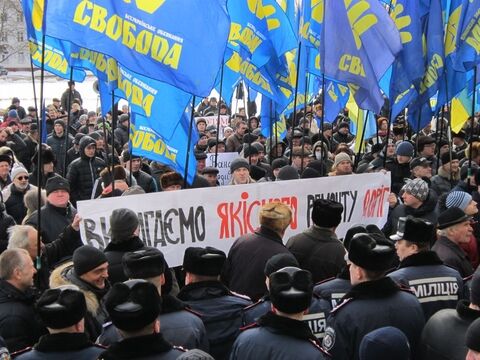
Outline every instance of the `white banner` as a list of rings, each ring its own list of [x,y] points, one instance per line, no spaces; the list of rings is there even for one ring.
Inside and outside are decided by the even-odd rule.
[[[219,139],[223,139],[224,135],[224,128],[229,125],[229,116],[227,115],[220,115],[220,120],[219,135]],[[202,118],[206,120],[207,126],[213,125],[217,128],[218,115],[214,115],[216,116],[206,116],[196,117],[195,120],[197,120],[200,118]]]
[[[83,242],[102,249],[110,242],[109,225],[109,217],[114,208],[129,208],[137,212],[140,224],[140,236],[147,245],[159,248],[164,254],[170,266],[182,265],[184,249],[191,246],[212,246],[227,252],[236,238],[247,233],[251,233],[258,225],[258,211],[262,204],[277,200],[289,205],[293,212],[293,219],[284,237],[285,242],[293,235],[301,232],[311,225],[311,207],[316,198],[326,198],[335,200],[343,204],[344,208],[342,223],[337,229],[337,235],[341,238],[351,226],[359,224],[376,224],[381,228],[386,221],[388,213],[388,196],[390,192],[390,173],[373,173],[355,175],[263,183],[163,192],[84,201],[78,202],[78,211],[83,219],[81,233]]]
[[[239,154],[236,152],[227,152],[223,153],[218,153],[217,164],[216,168],[220,171],[217,177],[220,185],[226,185],[230,182],[231,176],[230,169],[230,165],[233,160],[239,157]],[[207,156],[206,166],[215,167],[215,153],[208,153]]]

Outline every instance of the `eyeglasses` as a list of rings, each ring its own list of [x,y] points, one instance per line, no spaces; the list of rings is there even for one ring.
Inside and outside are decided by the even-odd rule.
[[[21,181],[23,180],[27,180],[30,178],[27,176],[20,176],[16,177]]]

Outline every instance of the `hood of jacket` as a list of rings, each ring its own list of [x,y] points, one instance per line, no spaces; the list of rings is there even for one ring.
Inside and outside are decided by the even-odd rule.
[[[96,141],[91,137],[87,135],[87,136],[82,137],[79,144],[79,151],[82,159],[84,159],[89,160],[90,158],[86,156],[84,151],[86,147],[92,144],[95,144],[96,146]]]

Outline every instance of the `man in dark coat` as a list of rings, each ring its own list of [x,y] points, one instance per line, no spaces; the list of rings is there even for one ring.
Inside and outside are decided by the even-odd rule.
[[[437,199],[433,191],[429,190],[428,185],[424,180],[417,178],[407,182],[402,188],[403,194],[402,193],[403,204],[398,204],[392,209],[390,209],[387,222],[382,230],[388,237],[396,232],[398,223],[400,217],[405,217],[409,215],[426,220],[434,224],[437,222],[437,214],[435,210]]]
[[[76,201],[90,199],[95,181],[99,176],[100,171],[106,166],[103,160],[95,156],[96,150],[96,141],[89,136],[84,136],[80,141],[80,151],[81,157],[73,161],[69,166],[68,172],[66,177],[70,184],[72,190],[71,195],[73,203],[76,204]]]
[[[140,359],[163,360],[176,360],[185,350],[172,346],[162,335],[160,322],[157,318],[161,311],[161,299],[154,285],[144,280],[130,280],[124,283],[116,283],[105,298],[105,306],[113,323],[119,330],[124,339],[111,345],[99,358],[105,360]]]
[[[400,260],[400,264],[397,270],[387,275],[399,284],[413,291],[421,303],[425,316],[426,322],[436,312],[445,308],[455,308],[456,304],[463,296],[463,280],[458,271],[444,265],[435,252],[430,250],[430,240],[434,231],[434,224],[409,216],[399,220],[397,233],[390,237],[395,243],[397,254]]]
[[[49,243],[56,239],[62,233],[66,226],[71,224],[76,213],[76,209],[69,203],[70,197],[70,186],[67,180],[59,176],[56,176],[48,179],[46,186],[47,202],[40,210],[41,214],[41,225],[42,241],[45,243]],[[25,224],[30,225],[38,229],[38,219],[37,210],[26,220]]]
[[[313,223],[309,228],[289,239],[286,246],[297,259],[301,268],[310,271],[315,283],[332,277],[338,274],[346,264],[344,259],[345,255],[345,249],[335,234],[335,230],[342,220],[343,208],[342,204],[331,200],[318,199],[314,201],[311,213],[311,219]]]
[[[72,146],[74,138],[65,129],[65,122],[61,119],[57,119],[54,123],[54,129],[52,133],[47,139],[47,145],[49,145],[54,153],[57,161],[56,164],[56,172],[61,175],[65,177],[65,159],[67,150]]]
[[[128,131],[129,123],[129,119],[130,119],[128,114],[123,114],[119,116],[117,128],[114,131],[114,135],[116,146],[118,146],[120,150],[121,149],[122,149],[125,144],[128,143],[129,136]]]
[[[126,253],[123,257],[123,267],[126,275],[131,279],[143,279],[155,285],[161,298],[161,310],[159,318],[162,329],[162,333],[166,340],[175,345],[190,349],[197,348],[208,351],[209,347],[205,328],[201,319],[197,314],[193,313],[187,305],[173,296],[168,294],[162,294],[162,287],[165,283],[165,273],[168,269],[162,252],[155,248],[147,247],[143,249],[133,252]],[[103,330],[102,334],[97,341],[103,345],[108,346],[121,339],[118,329],[111,322],[103,325]]]
[[[36,272],[34,265],[27,251],[23,249],[10,249],[3,252],[0,256],[0,334],[4,339],[10,352],[14,352],[33,345],[45,331],[35,316],[34,308],[33,277]]]
[[[132,171],[132,175],[135,179],[137,184],[147,193],[157,192],[158,190],[157,185],[155,181],[152,176],[142,170],[141,171],[142,162],[142,158],[138,156],[134,155],[130,155],[129,150],[123,150],[122,157],[123,165],[127,171]]]
[[[405,178],[410,178],[411,174],[410,166],[409,164],[412,159],[414,152],[414,147],[411,142],[407,141],[402,141],[396,148],[395,153],[395,157],[392,159],[387,161],[385,165],[386,170],[390,171],[392,184],[391,186],[392,192],[398,195],[404,184]]]
[[[452,206],[440,214],[438,218],[438,229],[440,233],[440,237],[431,248],[445,264],[457,270],[463,278],[472,275],[474,270],[465,252],[461,249],[460,244],[469,242],[473,231],[470,217],[464,213],[461,209]]]
[[[25,360],[43,360],[47,359],[56,360],[66,359],[79,360],[83,360],[96,359],[104,350],[104,348],[89,341],[87,336],[84,331],[84,317],[86,313],[86,302],[83,293],[77,288],[70,286],[48,290],[41,296],[36,305],[36,309],[39,316],[49,331],[49,334],[43,335],[38,342],[33,348],[29,348],[17,355],[16,359]]]
[[[291,209],[285,204],[278,202],[274,202],[265,205],[261,208],[259,216],[260,222],[260,227],[253,234],[249,234],[239,237],[232,246],[229,252],[223,276],[225,282],[232,291],[249,296],[252,300],[257,300],[263,296],[267,291],[265,283],[265,279],[264,270],[266,262],[274,255],[281,253],[289,253],[282,240],[284,234],[291,221],[292,215]]]
[[[465,344],[465,335],[470,324],[480,317],[480,273],[475,273],[471,281],[470,300],[460,300],[457,304],[455,309],[443,309],[434,314],[427,322],[423,330],[421,338],[421,359],[426,360],[465,360],[468,350]]]
[[[269,276],[270,292],[272,303],[272,310],[260,318],[257,323],[245,328],[234,343],[230,357],[231,360],[238,360],[298,359],[312,359],[323,360],[325,354],[318,341],[306,323],[302,321],[304,313],[309,306],[312,298],[312,290],[313,286],[310,272],[294,267],[286,267],[275,272]]]
[[[82,98],[80,94],[75,88],[75,82],[73,81],[69,81],[68,83],[68,87],[64,92],[61,97],[61,105],[63,112],[67,112],[71,110],[71,105],[76,98],[81,106],[82,102]]]
[[[128,280],[128,279],[124,272],[122,262],[122,258],[125,253],[136,251],[145,248],[145,245],[138,236],[138,227],[139,223],[137,215],[133,210],[125,208],[121,208],[113,210],[113,211],[110,217],[110,226],[112,238],[110,242],[104,250],[104,252],[109,264],[108,273],[109,271],[109,280],[111,284]]]
[[[227,359],[231,350],[231,346],[238,335],[242,320],[242,309],[252,303],[247,297],[233,293],[219,281],[221,271],[227,258],[222,251],[211,247],[202,248],[198,247],[188,247],[185,252],[183,263],[183,267],[186,273],[185,282],[185,287],[181,289],[177,297],[186,303],[195,311],[201,314],[206,329],[210,347],[210,354],[217,360]]]
[[[404,291],[389,278],[384,276],[395,256],[395,250],[393,245],[389,240],[377,238],[364,233],[354,235],[349,247],[348,258],[350,262],[350,277],[353,287],[345,296],[343,302],[331,312],[327,322],[326,334],[323,340],[323,345],[334,359],[359,359],[359,348],[362,338],[371,331],[384,326],[392,326],[401,330],[407,337],[410,343],[412,351],[412,357],[415,358],[418,342],[424,323],[424,315],[418,299],[409,291]]]
[[[4,202],[7,213],[12,216],[17,224],[21,224],[26,215],[27,211],[23,200],[26,192],[32,189],[37,190],[35,186],[29,184],[29,176],[27,170],[21,166],[14,166],[11,172],[12,183],[3,189],[1,193],[3,203]]]

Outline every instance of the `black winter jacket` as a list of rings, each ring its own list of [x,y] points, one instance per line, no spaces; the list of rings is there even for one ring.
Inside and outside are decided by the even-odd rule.
[[[64,177],[64,171],[65,159],[66,151],[72,146],[74,138],[70,134],[64,133],[62,137],[58,137],[54,131],[47,139],[47,144],[51,147],[56,159],[56,163],[55,168],[56,172]],[[65,146],[65,142],[68,135],[68,143],[66,148]]]
[[[0,334],[4,339],[10,352],[14,352],[33,345],[45,331],[35,316],[34,307],[34,303],[35,299],[33,293],[29,291],[23,292],[19,290],[5,280],[0,280]]]
[[[103,160],[97,157],[90,158],[85,155],[85,148],[91,144],[95,144],[95,140],[88,136],[84,136],[80,142],[80,152],[81,156],[70,164],[67,175],[67,180],[69,181],[71,190],[71,200],[73,204],[80,200],[86,200],[91,198],[92,191],[95,181],[99,176],[100,171],[105,168],[106,164]]]

